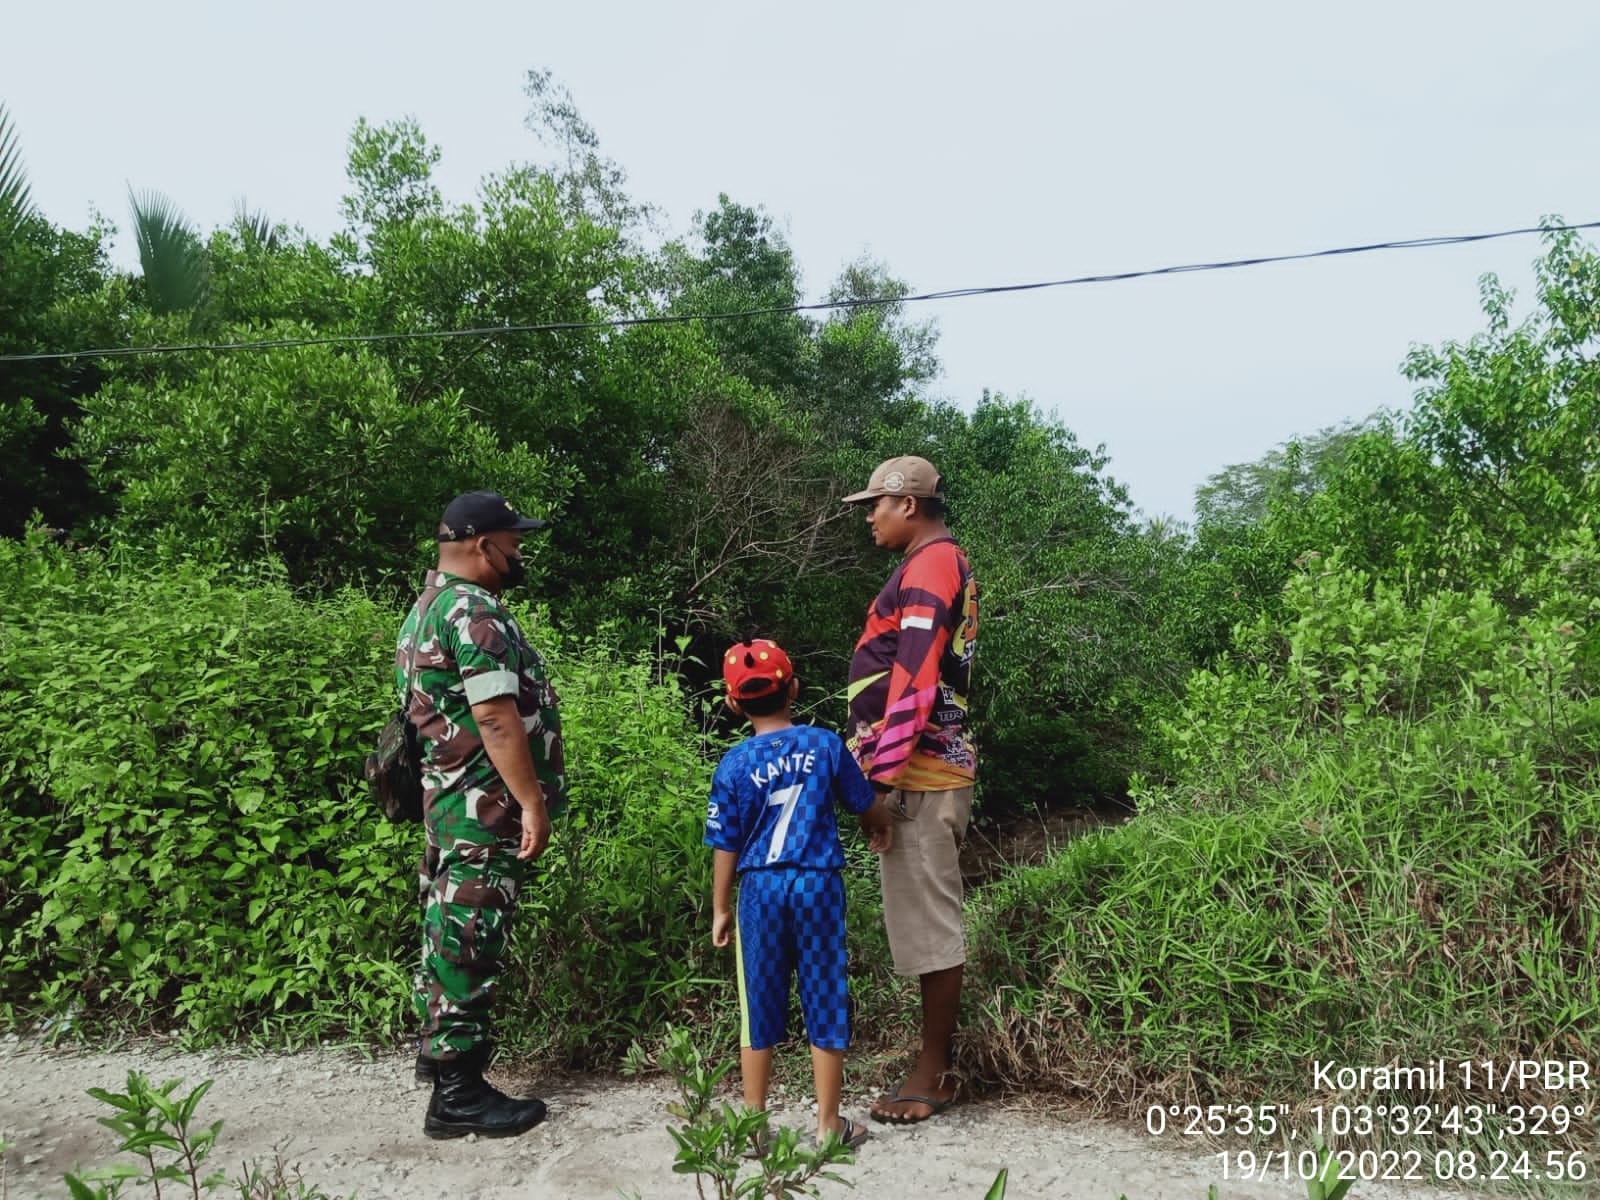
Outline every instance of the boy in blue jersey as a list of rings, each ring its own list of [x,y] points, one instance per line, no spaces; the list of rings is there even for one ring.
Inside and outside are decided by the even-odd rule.
[[[735,944],[741,1011],[741,1072],[746,1106],[766,1110],[774,1046],[786,1033],[790,976],[796,976],[812,1059],[817,1105],[817,1140],[835,1136],[853,1149],[868,1139],[865,1127],[839,1115],[844,1056],[850,1040],[842,850],[834,809],[837,802],[860,818],[874,852],[888,849],[891,822],[841,738],[830,731],[791,721],[798,685],[788,655],[771,640],[747,640],[728,649],[722,664],[729,708],[750,720],[754,734],[724,755],[713,777],[704,842],[714,849],[713,943],[720,948]],[[740,879],[736,921],[733,900],[735,875]]]

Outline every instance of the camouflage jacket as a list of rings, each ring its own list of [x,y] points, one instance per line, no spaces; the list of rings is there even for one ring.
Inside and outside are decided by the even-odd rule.
[[[396,653],[396,685],[402,697],[411,688],[409,716],[419,733],[423,749],[425,806],[441,791],[464,792],[472,802],[486,795],[504,796],[505,787],[489,759],[471,711],[472,704],[507,695],[513,696],[527,733],[536,773],[546,792],[547,807],[553,816],[567,805],[567,786],[558,699],[541,656],[530,646],[511,614],[492,593],[466,580],[437,571],[429,571],[423,592],[401,626]]]

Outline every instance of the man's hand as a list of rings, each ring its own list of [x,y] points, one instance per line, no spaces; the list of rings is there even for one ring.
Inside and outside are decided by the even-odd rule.
[[[552,828],[541,787],[536,796],[530,799],[518,798],[521,815],[522,838],[517,857],[522,860],[536,861],[547,848],[551,835]]]
[[[471,710],[490,761],[502,782],[521,809],[522,836],[517,858],[528,861],[536,860],[546,849],[551,835],[551,823],[546,804],[543,785],[537,775],[525,728],[512,697],[508,695],[473,704]]]
[[[875,853],[882,854],[891,849],[893,837],[893,820],[885,801],[881,795],[874,804],[859,816],[858,821],[863,832],[867,837],[868,849]]]
[[[719,948],[725,948],[733,942],[733,925],[734,917],[732,911],[723,909],[715,911],[713,916],[711,937],[713,945]]]

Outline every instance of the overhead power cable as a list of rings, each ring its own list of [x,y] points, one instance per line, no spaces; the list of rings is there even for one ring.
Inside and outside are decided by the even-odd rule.
[[[700,314],[670,314],[586,321],[515,324],[475,328],[336,335],[220,343],[187,343],[125,347],[105,347],[55,352],[0,355],[0,363],[48,361],[84,357],[109,358],[180,353],[262,350],[307,346],[498,337],[514,334],[536,334],[745,319],[753,317],[855,309],[1114,282],[1159,276],[1243,268],[1276,263],[1374,252],[1464,244],[1526,235],[1600,228],[1600,220],[1576,224],[1552,224],[1481,233],[1413,238],[1303,252],[1196,263],[1024,283],[957,288],[910,295],[870,297]]]

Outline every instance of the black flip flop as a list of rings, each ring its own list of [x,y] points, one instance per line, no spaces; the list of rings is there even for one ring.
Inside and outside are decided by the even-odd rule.
[[[864,1142],[870,1138],[870,1131],[864,1126],[856,1124],[848,1118],[841,1117],[842,1129],[828,1136],[835,1138],[849,1149],[854,1150],[860,1147]],[[811,1139],[813,1146],[821,1146],[814,1134]]]
[[[897,1086],[894,1091],[882,1102],[888,1104],[903,1103],[919,1103],[928,1106],[931,1110],[926,1116],[912,1117],[883,1114],[875,1111],[870,1113],[873,1119],[885,1124],[902,1125],[911,1125],[920,1123],[945,1111],[955,1101],[955,1096],[942,1100],[927,1096],[902,1092],[901,1087]]]

